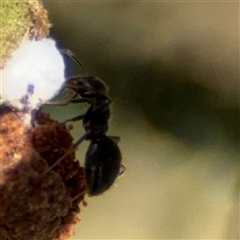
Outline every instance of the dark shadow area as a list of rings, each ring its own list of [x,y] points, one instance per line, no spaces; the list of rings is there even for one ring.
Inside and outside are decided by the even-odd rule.
[[[115,81],[111,79],[109,80],[115,84],[111,84],[111,94],[113,98],[121,103],[127,108],[129,105],[142,111],[148,120],[156,127],[163,130],[168,131],[186,143],[194,146],[214,143],[215,142],[223,142],[238,148],[239,144],[239,128],[240,112],[238,107],[224,106],[221,102],[221,97],[218,92],[197,83],[189,77],[187,72],[180,71],[177,66],[167,66],[160,62],[142,63],[125,62],[125,67],[121,73],[111,65],[111,72],[109,69],[105,70],[98,69],[99,74],[106,80],[110,76],[116,76]]]

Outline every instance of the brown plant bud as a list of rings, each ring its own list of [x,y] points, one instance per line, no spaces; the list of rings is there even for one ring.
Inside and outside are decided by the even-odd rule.
[[[86,191],[85,175],[84,170],[75,159],[75,153],[68,154],[65,159],[51,171],[47,171],[51,165],[69,149],[73,145],[73,140],[66,126],[60,124],[56,121],[50,119],[48,115],[41,113],[37,114],[36,119],[36,125],[31,128],[26,128],[18,114],[9,107],[1,105],[0,108],[0,239],[3,240],[58,240],[67,240],[73,233],[73,225],[79,221],[78,213],[80,212],[79,203],[84,201],[84,195]]]

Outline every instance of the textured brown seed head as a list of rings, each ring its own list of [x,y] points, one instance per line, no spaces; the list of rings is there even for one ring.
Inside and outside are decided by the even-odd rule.
[[[10,109],[0,105],[0,206],[0,240],[16,239],[20,240],[24,239],[39,240],[68,239],[73,233],[73,225],[80,220],[78,213],[80,212],[79,203],[84,201],[84,194],[86,190],[84,170],[75,159],[75,153],[69,155],[54,169],[45,174],[50,165],[66,152],[71,145],[73,140],[66,126],[61,125],[57,122],[50,119],[48,115],[42,113],[37,116],[37,125],[33,128],[27,129],[17,115]],[[72,201],[73,197],[79,196]]]

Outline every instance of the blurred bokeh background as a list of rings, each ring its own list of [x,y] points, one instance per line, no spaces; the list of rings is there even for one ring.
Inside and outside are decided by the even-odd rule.
[[[78,56],[89,74],[100,77],[110,86],[110,93],[113,103],[109,134],[121,137],[120,147],[122,152],[124,164],[128,169],[125,175],[116,182],[115,186],[101,196],[87,199],[88,207],[81,207],[82,222],[76,228],[76,235],[71,239],[239,239],[239,97],[239,3],[235,2],[106,2],[71,1],[42,1],[49,12],[51,22],[54,24],[51,34],[57,41],[60,48],[68,48]],[[66,107],[48,107],[45,111],[50,111],[53,117],[63,120],[86,110],[87,106],[82,104]],[[67,69],[66,76],[85,73],[72,61],[66,58]],[[78,157],[83,164],[87,141],[79,147]],[[81,123],[75,123],[73,134],[76,138],[83,133]]]

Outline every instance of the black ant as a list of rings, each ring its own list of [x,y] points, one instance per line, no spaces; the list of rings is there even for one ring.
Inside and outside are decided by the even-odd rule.
[[[122,158],[120,150],[117,144],[120,140],[120,137],[111,136],[107,136],[106,133],[108,130],[108,121],[110,117],[110,107],[111,101],[108,95],[108,87],[103,81],[98,78],[90,76],[75,76],[67,79],[64,87],[60,93],[67,89],[73,91],[75,95],[69,100],[51,102],[50,100],[47,104],[58,105],[67,105],[71,103],[77,103],[86,102],[90,104],[90,106],[85,114],[67,120],[62,123],[64,124],[70,121],[77,121],[81,120],[86,133],[76,141],[73,147],[63,156],[54,163],[49,169],[49,171],[65,158],[65,156],[74,150],[85,140],[89,140],[90,144],[86,153],[85,162],[86,180],[88,188],[88,194],[91,196],[98,195],[110,188],[118,176],[122,175],[126,169],[121,163]],[[62,52],[68,55],[80,65],[84,69],[81,63],[70,50],[62,50]]]

